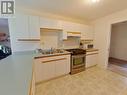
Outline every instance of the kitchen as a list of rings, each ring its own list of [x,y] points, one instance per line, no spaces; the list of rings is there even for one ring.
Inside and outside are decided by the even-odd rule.
[[[81,89],[85,87],[84,81],[82,78],[88,77],[85,83],[91,83],[96,84],[96,86],[100,86],[104,87],[104,84],[108,85],[108,82],[103,82],[102,80],[106,77],[102,74],[106,75],[106,72],[110,79],[112,75],[118,77],[120,76],[115,74],[109,71],[105,71],[106,56],[104,50],[107,47],[104,41],[104,34],[99,31],[104,30],[100,27],[103,26],[106,31],[104,23],[100,18],[99,21],[92,22],[92,24],[88,24],[82,23],[82,20],[76,20],[72,19],[68,20],[62,17],[52,15],[52,17],[48,16],[51,14],[42,14],[28,10],[20,9],[16,13],[14,18],[8,18],[10,36],[12,55],[5,58],[0,61],[0,76],[1,74],[0,85],[1,83],[0,89],[1,89],[0,93],[4,95],[10,95],[10,93],[13,95],[48,95],[46,94],[63,95],[58,93],[58,91],[62,92],[63,91],[58,89],[63,83],[57,87],[53,88],[52,84],[57,84],[57,79],[59,83],[61,80],[68,81],[73,81],[68,85],[75,86],[81,88],[76,90],[75,95],[78,91],[85,95],[88,95],[87,91],[81,91]],[[88,91],[92,93],[94,92],[93,90],[94,86],[92,84],[88,84]],[[95,83],[97,82],[93,79],[97,79],[99,74],[101,74],[100,79],[101,77],[100,85]],[[43,91],[45,88],[46,83],[49,83],[48,87],[51,89]],[[72,87],[67,87],[68,83],[64,83],[67,84],[64,88],[70,89]],[[98,90],[97,95],[101,95],[99,89],[95,89]],[[68,91],[68,93],[73,95],[71,90]],[[72,83],[77,80],[76,84]],[[84,87],[81,86],[82,82]],[[112,88],[113,90],[118,88]],[[92,81],[87,81],[90,79]],[[109,85],[114,85],[113,83]],[[113,92],[111,93],[116,93],[115,91]],[[102,36],[99,34],[100,32]],[[103,49],[103,45],[105,46]],[[105,91],[102,93],[106,93]],[[122,86],[126,87],[125,85]],[[113,81],[113,79],[110,80]],[[120,82],[123,83],[123,81]],[[107,20],[108,16],[106,19]],[[114,95],[116,94],[111,94]]]

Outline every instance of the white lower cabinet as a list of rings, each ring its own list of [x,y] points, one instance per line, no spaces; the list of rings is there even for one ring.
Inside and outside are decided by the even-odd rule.
[[[89,52],[91,53],[87,53],[86,56],[86,68],[94,66],[98,64],[98,52]]]
[[[55,75],[55,65],[51,63],[53,62],[44,63],[41,63],[37,61],[37,63],[35,63],[35,70],[36,82],[41,82],[41,81],[49,79],[54,77]]]
[[[35,73],[36,83],[37,83],[47,80],[63,75],[68,74],[70,71],[70,55],[64,55],[60,56],[57,56],[42,58],[35,59]]]
[[[62,75],[66,73],[66,70],[67,66],[66,65],[67,61],[68,60],[64,59],[60,61],[56,61],[55,66],[55,73],[56,71],[55,75],[56,77]]]

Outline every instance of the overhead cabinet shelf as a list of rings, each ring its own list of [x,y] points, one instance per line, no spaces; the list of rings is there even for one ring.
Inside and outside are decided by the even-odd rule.
[[[62,32],[63,30],[62,29],[58,29],[48,28],[41,28],[39,29],[43,32]]]

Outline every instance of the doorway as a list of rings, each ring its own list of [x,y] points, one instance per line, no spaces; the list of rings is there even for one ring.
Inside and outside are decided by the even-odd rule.
[[[113,24],[112,23],[111,29],[111,33],[110,48],[109,57],[108,64],[109,62],[108,66],[108,69],[112,71],[116,72],[123,75],[127,76],[127,21],[122,22]]]
[[[1,60],[5,58],[10,55],[11,55],[11,48],[10,37],[9,28],[8,19],[2,18],[0,18],[0,60]]]

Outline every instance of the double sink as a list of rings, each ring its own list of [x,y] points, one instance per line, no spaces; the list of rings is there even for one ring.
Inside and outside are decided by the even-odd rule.
[[[52,49],[46,50],[38,49],[38,52],[45,55],[54,54],[60,53],[64,53],[65,51],[61,49]]]

